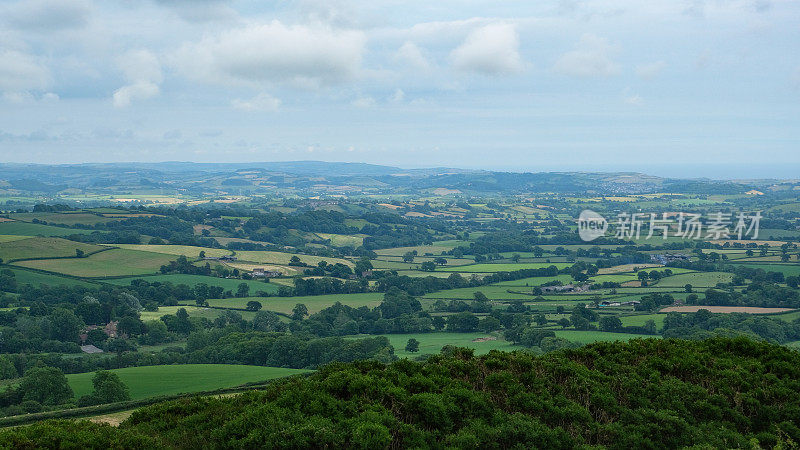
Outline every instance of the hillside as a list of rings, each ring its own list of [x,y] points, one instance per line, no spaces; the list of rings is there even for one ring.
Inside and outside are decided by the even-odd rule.
[[[584,445],[621,448],[643,448],[697,446],[724,448],[768,446],[800,440],[800,354],[784,347],[747,340],[717,338],[704,341],[658,340],[636,340],[626,343],[603,343],[536,356],[522,352],[509,353],[495,352],[476,358],[468,350],[453,350],[422,363],[402,360],[387,366],[373,361],[330,365],[309,377],[280,380],[262,390],[226,398],[198,398],[161,403],[136,412],[118,428],[84,422],[45,422],[0,433],[0,441],[16,447],[44,446],[197,448],[202,447],[362,447],[366,448],[413,447],[505,448],[520,445],[527,447],[568,448]]]

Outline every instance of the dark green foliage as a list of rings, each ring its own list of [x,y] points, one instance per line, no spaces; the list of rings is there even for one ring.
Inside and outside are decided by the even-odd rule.
[[[494,352],[477,358],[467,349],[452,349],[423,363],[402,360],[387,366],[374,362],[329,365],[308,378],[292,378],[276,382],[262,391],[254,391],[232,398],[203,397],[162,403],[138,411],[115,431],[99,424],[52,422],[5,431],[0,440],[19,446],[52,446],[60,432],[74,446],[93,447],[120,445],[140,448],[156,446],[182,448],[217,447],[336,447],[382,448],[386,447],[561,448],[588,446],[623,448],[671,448],[694,446],[717,448],[770,447],[800,441],[800,354],[779,346],[744,339],[717,338],[704,341],[662,340],[637,340],[626,343],[603,343],[537,356],[522,352],[510,353]]]
[[[93,388],[93,392],[89,395],[81,397],[78,402],[78,406],[85,406],[125,401],[130,400],[130,395],[127,387],[116,373],[108,371],[97,371],[92,380]]]

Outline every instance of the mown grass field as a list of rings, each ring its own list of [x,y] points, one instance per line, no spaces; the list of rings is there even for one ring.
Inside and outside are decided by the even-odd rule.
[[[537,286],[554,281],[560,281],[564,284],[568,284],[573,281],[572,277],[569,275],[564,274],[548,277],[534,277],[496,283],[489,286],[494,286],[510,288],[530,287]]]
[[[29,222],[35,219],[49,223],[61,224],[69,226],[80,224],[91,225],[108,222],[120,219],[116,219],[100,216],[100,215],[83,212],[55,213],[38,213],[16,213],[11,215],[12,219]]]
[[[29,238],[9,241],[0,243],[0,259],[6,262],[18,259],[42,258],[72,257],[76,256],[76,249],[80,249],[86,254],[105,249],[106,247],[72,241],[55,237],[33,237]]]
[[[53,226],[15,221],[9,222],[0,222],[0,234],[5,235],[41,236],[66,236],[74,234],[89,234],[93,231],[89,230],[57,227]]]
[[[384,293],[358,293],[356,294],[337,294],[313,296],[281,297],[254,297],[219,299],[213,299],[209,300],[209,306],[228,308],[245,308],[248,301],[254,300],[260,302],[265,310],[290,314],[296,304],[301,303],[307,305],[310,315],[332,305],[338,301],[345,305],[355,308],[362,306],[366,306],[372,308],[381,303]]]
[[[14,264],[19,266],[44,270],[52,272],[82,277],[101,277],[128,276],[157,273],[162,266],[175,258],[171,255],[123,249],[113,249],[82,258],[21,261]]]
[[[557,337],[566,339],[570,341],[586,344],[596,342],[628,340],[638,338],[654,338],[659,339],[662,337],[655,335],[647,335],[620,333],[597,331],[559,330],[554,330]]]
[[[686,273],[672,276],[661,279],[657,284],[658,287],[682,287],[689,283],[694,287],[713,287],[720,283],[730,283],[733,277],[732,273],[718,272],[699,272],[697,273]]]
[[[193,287],[199,284],[204,283],[210,286],[220,286],[226,290],[230,290],[235,293],[238,288],[239,284],[244,283],[250,287],[250,292],[254,293],[260,290],[272,293],[278,291],[278,286],[274,284],[256,280],[229,279],[202,275],[178,274],[164,274],[151,276],[118,278],[107,280],[107,282],[113,284],[121,286],[128,286],[134,280],[141,279],[151,283],[156,282],[178,284],[184,284]]]
[[[10,269],[14,274],[18,285],[29,284],[37,287],[42,285],[57,286],[65,285],[68,286],[82,286],[86,287],[93,286],[97,287],[97,284],[92,282],[50,274],[42,273],[15,267],[4,267],[4,269]]]
[[[515,346],[501,337],[483,333],[464,333],[437,332],[433,333],[401,334],[392,334],[382,335],[388,338],[395,350],[395,354],[399,357],[412,358],[419,355],[432,354],[438,354],[444,345],[451,345],[459,347],[465,347],[474,349],[476,354],[485,354],[492,350],[498,350],[511,351],[525,348],[520,346]],[[416,338],[420,343],[419,352],[413,353],[405,351],[405,347],[409,338]],[[491,340],[481,341],[474,341],[478,339],[487,339]]]
[[[30,236],[10,235],[0,235],[0,243],[5,243],[14,241],[24,239],[30,238]]]
[[[288,265],[293,255],[298,257],[301,262],[308,264],[310,266],[316,266],[319,262],[324,260],[329,264],[341,263],[350,266],[354,264],[348,260],[307,255],[296,255],[291,253],[287,253],[270,251],[237,251],[236,256],[239,261],[247,262],[246,261],[265,264],[269,264]]]
[[[304,370],[272,367],[237,365],[189,364],[185,365],[171,365],[132,367],[112,370],[128,386],[132,401],[152,397],[213,390],[223,388],[232,387],[251,382],[264,381],[309,372]],[[68,381],[74,392],[76,399],[92,392],[92,379],[94,372],[89,373],[71,374],[67,375]]]
[[[193,306],[193,302],[191,305],[167,306],[160,306],[158,311],[140,311],[140,319],[143,321],[159,320],[163,315],[175,315],[179,309],[184,308],[191,317],[203,317],[212,320],[225,313],[225,310],[221,309],[209,308]],[[247,320],[251,320],[255,317],[255,312],[247,311],[235,311]]]
[[[746,263],[737,263],[735,264],[756,269],[762,269],[768,272],[770,271],[775,272],[782,272],[786,276],[796,276],[800,275],[800,264],[789,264],[785,263],[779,264],[768,264]]]
[[[115,246],[126,249],[173,255],[178,256],[182,255],[191,258],[195,258],[199,257],[200,252],[204,251],[206,256],[211,257],[219,257],[232,255],[232,251],[225,249],[218,249],[194,246],[176,245],[160,245],[138,244],[115,244]]]
[[[451,272],[476,273],[490,273],[504,271],[512,271],[526,269],[538,269],[551,266],[555,266],[560,269],[566,267],[573,266],[569,263],[544,263],[496,263],[498,264],[486,263],[474,264],[462,266],[457,266],[437,268],[437,270]]]

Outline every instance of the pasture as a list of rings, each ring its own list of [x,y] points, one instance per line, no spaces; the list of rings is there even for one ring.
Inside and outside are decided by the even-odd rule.
[[[542,263],[483,263],[460,266],[437,268],[437,270],[449,272],[476,273],[491,273],[505,271],[513,271],[525,269],[537,269],[555,266],[559,269],[573,265],[569,263],[548,263],[544,262]]]
[[[159,396],[206,391],[237,386],[247,383],[264,381],[309,372],[305,370],[271,367],[218,364],[188,364],[184,365],[169,365],[132,367],[113,370],[128,387],[132,401]],[[92,382],[93,372],[66,375],[77,399],[92,392]]]
[[[690,283],[694,288],[704,287],[713,287],[720,283],[731,283],[733,276],[731,273],[721,272],[700,272],[696,273],[687,273],[675,275],[661,279],[657,284],[658,287],[682,287]]]
[[[72,241],[54,237],[33,237],[29,238],[9,241],[0,243],[0,259],[6,262],[22,259],[39,258],[55,258],[72,257],[76,256],[76,248],[87,254],[99,251],[105,249],[106,247]]]
[[[0,222],[0,234],[5,235],[41,236],[51,237],[52,236],[66,236],[74,234],[90,234],[92,230],[65,228],[46,225],[15,221],[8,222]]]
[[[430,333],[402,334],[387,334],[382,336],[387,337],[394,348],[397,356],[403,358],[413,358],[419,355],[436,354],[440,353],[442,347],[449,345],[474,349],[476,354],[485,354],[492,350],[512,351],[525,348],[520,346],[515,346],[501,337],[484,333],[464,333],[442,332],[434,332]],[[413,353],[405,351],[405,347],[409,338],[417,339],[420,343],[419,352]]]
[[[242,262],[251,262],[263,264],[267,264],[288,265],[293,256],[297,256],[301,262],[305,263],[310,266],[316,266],[321,261],[325,261],[329,264],[341,263],[350,266],[354,264],[347,260],[335,258],[322,257],[309,255],[297,255],[290,253],[267,251],[237,251],[235,256]]]
[[[199,284],[204,283],[210,286],[219,286],[226,290],[236,291],[241,283],[247,284],[250,288],[250,292],[254,293],[261,290],[272,293],[277,291],[279,287],[274,284],[256,280],[229,279],[202,275],[180,274],[162,274],[150,276],[118,278],[106,280],[107,282],[113,284],[121,286],[129,286],[133,280],[141,279],[149,283],[159,282],[162,283],[172,283],[173,285],[184,284],[193,287]]]
[[[660,310],[662,312],[670,312],[693,313],[703,309],[707,310],[713,313],[738,313],[761,314],[769,314],[793,311],[795,310],[792,308],[775,308],[755,307],[733,306],[714,306],[692,305],[686,305],[682,306],[669,306]]]
[[[561,330],[554,330],[557,337],[563,338],[573,342],[577,342],[583,344],[587,344],[595,342],[618,341],[625,341],[638,338],[646,339],[651,338],[660,339],[661,337],[657,335],[631,334],[625,333],[618,333],[598,331]]]
[[[22,261],[15,263],[15,265],[75,276],[92,278],[97,277],[131,276],[157,273],[162,265],[167,264],[175,258],[171,255],[123,249],[113,249],[82,258],[38,260]]]
[[[130,250],[134,250],[173,255],[178,256],[182,255],[188,258],[198,258],[201,251],[205,252],[205,256],[212,257],[231,256],[233,252],[226,249],[218,249],[202,247],[181,245],[160,245],[138,244],[114,244],[114,246]]]
[[[49,224],[60,224],[70,226],[78,224],[91,225],[113,221],[118,219],[103,217],[101,215],[82,212],[69,212],[63,213],[53,212],[43,213],[37,212],[35,213],[16,213],[11,215],[11,218],[17,220],[25,222],[30,222],[35,219],[46,222]]]
[[[247,302],[252,300],[259,301],[262,305],[264,310],[290,314],[295,305],[299,303],[305,304],[308,309],[310,314],[312,314],[332,305],[338,301],[345,305],[355,308],[362,306],[366,306],[372,308],[381,303],[384,293],[358,293],[356,294],[336,294],[312,296],[280,297],[253,297],[218,299],[209,299],[209,305],[215,307],[242,309],[246,307]]]
[[[18,285],[29,284],[38,287],[42,285],[55,286],[59,286],[63,285],[68,286],[97,287],[97,284],[92,282],[40,272],[13,267],[3,267],[10,270],[14,273]]]

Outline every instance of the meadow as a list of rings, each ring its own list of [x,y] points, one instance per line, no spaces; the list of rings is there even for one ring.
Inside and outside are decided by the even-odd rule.
[[[8,222],[0,222],[0,234],[5,235],[41,236],[49,237],[54,236],[66,236],[74,234],[88,234],[92,232],[90,230],[56,227],[54,226],[14,221]]]
[[[567,263],[548,263],[545,262],[541,263],[485,263],[438,268],[437,270],[449,272],[478,273],[489,273],[505,271],[512,271],[526,269],[536,269],[554,266],[560,269],[562,268],[571,266],[573,264]]]
[[[269,264],[288,265],[294,254],[288,253],[269,251],[237,251],[235,255],[239,261]],[[310,266],[315,266],[321,261],[325,261],[329,264],[341,263],[350,266],[354,264],[350,261],[342,259],[305,255],[295,255],[304,263]]]
[[[200,275],[184,274],[160,274],[150,276],[118,278],[106,280],[109,283],[121,286],[128,286],[134,280],[140,279],[151,283],[158,282],[162,283],[183,284],[193,287],[199,284],[204,283],[210,286],[220,286],[226,290],[230,290],[235,293],[241,283],[247,284],[250,288],[250,292],[254,293],[258,291],[277,292],[278,286],[274,284],[256,280],[231,279]]]
[[[283,313],[290,314],[297,303],[305,304],[311,314],[312,314],[332,305],[338,301],[345,305],[355,308],[362,306],[366,306],[372,308],[380,304],[383,298],[384,293],[358,293],[356,294],[338,294],[311,296],[281,297],[254,297],[219,299],[212,299],[208,300],[209,306],[227,308],[234,308],[241,309],[245,308],[248,301],[254,300],[260,302],[265,310]]]
[[[304,370],[283,368],[241,365],[188,364],[184,365],[169,365],[132,367],[113,370],[128,387],[132,400],[136,400],[159,396],[206,391],[237,386],[247,383],[264,381],[310,372]],[[74,392],[76,399],[91,393],[93,372],[67,375],[67,379]]]
[[[107,277],[140,275],[157,273],[162,265],[168,264],[174,257],[170,255],[132,250],[120,249],[112,249],[83,258],[39,260],[21,261],[14,264],[19,266],[82,277]]]
[[[138,244],[115,244],[115,246],[126,249],[173,255],[178,256],[182,255],[191,258],[195,258],[199,257],[200,252],[205,252],[206,257],[212,257],[231,256],[233,252],[226,249],[219,249],[193,246],[179,245],[160,245]]]
[[[52,258],[75,257],[78,249],[87,254],[106,249],[106,247],[72,241],[54,237],[33,237],[29,238],[9,241],[0,243],[0,258],[5,262],[10,262],[15,260],[37,258]]]
[[[87,280],[82,280],[74,278],[60,276],[53,274],[39,272],[10,266],[2,268],[10,270],[15,274],[15,278],[18,284],[30,284],[34,286],[48,285],[49,286],[79,286],[88,287],[92,286],[97,287],[97,284]]]

